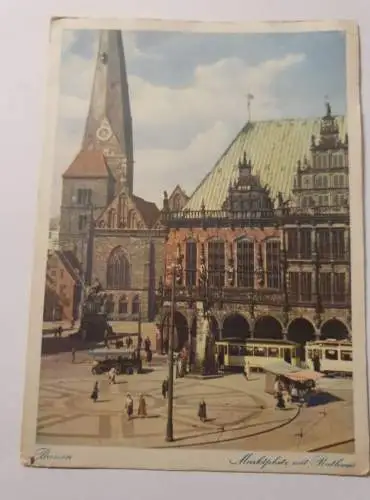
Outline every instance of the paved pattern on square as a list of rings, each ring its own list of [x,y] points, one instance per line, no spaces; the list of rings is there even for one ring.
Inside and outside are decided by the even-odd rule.
[[[337,401],[321,407],[299,409],[293,405],[284,411],[275,410],[275,400],[264,392],[264,376],[253,375],[251,381],[246,381],[242,375],[237,374],[211,380],[176,379],[174,393],[174,443],[166,443],[164,439],[167,415],[167,401],[162,399],[161,384],[167,372],[164,362],[155,364],[151,372],[144,374],[118,377],[116,385],[110,385],[106,376],[92,377],[91,367],[82,356],[76,364],[71,364],[68,355],[43,359],[41,375],[37,435],[38,443],[85,445],[95,445],[141,447],[186,446],[237,449],[276,449],[307,450],[331,442],[353,438],[352,420],[351,381],[328,380],[326,389],[342,395]],[[128,391],[134,397],[135,417],[129,422],[124,410],[125,398]],[[140,393],[145,395],[148,413],[147,418],[139,418],[136,413]],[[202,423],[197,416],[198,404],[203,397],[207,404],[207,422]],[[100,391],[99,402],[93,403],[90,396],[95,379],[99,381]]]

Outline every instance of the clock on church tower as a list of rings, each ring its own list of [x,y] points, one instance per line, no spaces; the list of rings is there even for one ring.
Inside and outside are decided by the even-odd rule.
[[[112,134],[112,131],[110,127],[108,122],[105,120],[104,120],[100,127],[97,130],[96,135],[98,140],[101,141],[107,141],[111,138]]]

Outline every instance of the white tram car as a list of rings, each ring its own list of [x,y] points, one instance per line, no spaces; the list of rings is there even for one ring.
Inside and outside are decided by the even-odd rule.
[[[338,374],[346,376],[351,376],[353,370],[352,341],[340,341],[328,339],[329,340],[307,342],[305,347],[306,357],[306,362],[310,369],[314,369],[314,357],[318,358],[319,362],[318,363],[320,372],[328,374]]]
[[[289,341],[270,339],[248,339],[244,342],[239,339],[230,338],[216,342],[216,360],[221,352],[223,352],[224,366],[227,369],[243,368],[248,362],[251,369],[263,369],[269,362],[274,361],[282,360],[294,366],[299,366],[300,360],[297,352],[298,344]]]

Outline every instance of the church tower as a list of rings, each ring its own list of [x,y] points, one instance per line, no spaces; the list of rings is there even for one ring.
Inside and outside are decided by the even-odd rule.
[[[82,145],[82,150],[101,150],[116,181],[115,194],[125,189],[130,196],[133,189],[133,141],[132,122],[129,93],[123,45],[121,31],[113,30],[103,30],[100,34],[100,38],[90,104]]]
[[[87,257],[87,242],[92,219],[96,219],[107,207],[118,193],[125,193],[131,197],[133,188],[133,143],[132,124],[126,68],[121,31],[113,30],[101,30],[89,109],[80,151],[63,175],[63,182],[59,239],[62,249],[73,250],[81,263],[86,267]]]

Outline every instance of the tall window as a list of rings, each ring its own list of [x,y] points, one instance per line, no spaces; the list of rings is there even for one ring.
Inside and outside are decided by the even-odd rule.
[[[310,272],[304,272],[300,273],[300,284],[301,300],[309,302],[312,298],[312,273]]]
[[[311,229],[307,228],[300,230],[300,247],[299,251],[301,258],[306,259],[307,259],[311,258],[312,254],[311,237]]]
[[[321,272],[319,278],[319,289],[321,297],[321,299],[325,302],[331,302],[331,285],[332,281],[331,280],[332,276],[330,272]]]
[[[339,273],[334,273],[333,278],[333,285],[334,291],[333,302],[340,303],[344,302],[345,300],[345,274],[346,273],[343,272]]]
[[[315,178],[315,187],[320,188],[327,188],[328,186],[328,177],[325,175],[317,175]]]
[[[318,229],[317,232],[317,249],[319,254],[319,258],[330,258],[330,231],[327,229]]]
[[[340,228],[336,229],[332,229],[332,255],[333,259],[340,259],[345,257],[345,244],[344,229]]]
[[[301,273],[295,272],[289,272],[289,287],[290,295],[295,299],[299,299],[299,274]]]
[[[298,248],[298,231],[295,227],[294,229],[288,229],[286,230],[287,238],[287,256],[291,258],[298,258],[299,249]]]
[[[119,248],[114,249],[109,257],[108,261],[107,270],[107,289],[126,289],[130,288],[130,266],[128,260],[122,247],[117,247]]]
[[[92,199],[92,190],[90,189],[78,189],[77,192],[77,202],[79,205],[83,205],[85,206],[90,204]]]
[[[246,240],[241,240],[237,242],[237,285],[241,287],[248,287],[252,288],[254,285],[254,243],[250,241]]]
[[[210,241],[208,244],[208,265],[209,285],[219,287],[224,286],[225,278],[224,279],[225,269],[225,246],[223,241]]]
[[[186,271],[186,286],[196,286],[197,264],[197,245],[195,241],[187,241],[186,244],[185,257],[186,263],[185,261]]]
[[[121,296],[119,300],[119,314],[127,314],[128,310],[128,304],[127,297],[124,295],[125,296]]]
[[[289,290],[290,294],[294,299],[305,302],[310,302],[312,299],[312,272],[289,272]]]
[[[140,312],[140,300],[139,296],[136,295],[133,299],[132,304],[132,314],[134,315],[138,315]]]
[[[79,231],[80,231],[84,230],[87,226],[87,222],[88,220],[87,215],[79,215],[78,223],[78,227]]]
[[[267,286],[270,288],[280,288],[281,283],[280,266],[280,242],[275,240],[267,241],[266,246],[266,260],[267,282]]]

